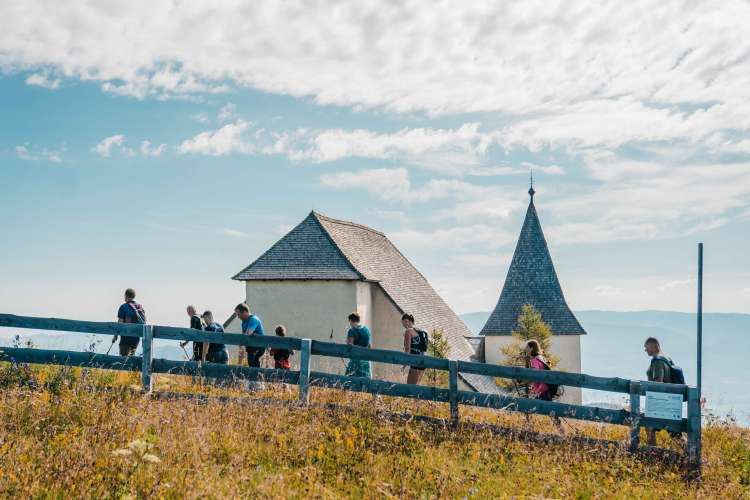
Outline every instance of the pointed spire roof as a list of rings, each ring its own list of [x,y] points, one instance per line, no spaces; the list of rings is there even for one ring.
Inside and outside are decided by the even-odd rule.
[[[479,335],[510,335],[517,327],[517,319],[524,304],[532,304],[541,314],[543,319],[550,327],[555,335],[580,335],[586,333],[566,303],[535,208],[533,198],[535,193],[533,182],[529,190],[530,201],[523,225],[498,303]]]

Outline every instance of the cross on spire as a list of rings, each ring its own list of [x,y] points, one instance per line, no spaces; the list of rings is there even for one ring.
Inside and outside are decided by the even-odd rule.
[[[533,185],[533,169],[530,169],[530,188],[528,192],[531,198],[531,199],[533,203],[533,197],[536,191],[534,190]]]

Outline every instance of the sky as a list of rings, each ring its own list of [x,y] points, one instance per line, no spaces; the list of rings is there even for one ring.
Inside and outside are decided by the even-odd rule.
[[[0,0],[0,214],[3,224],[0,294],[1,312],[98,320],[112,319],[126,287],[135,288],[153,323],[182,324],[186,303],[212,309],[222,319],[245,294],[241,283],[229,279],[313,211],[356,222],[384,231],[458,313],[487,310],[496,304],[528,203],[529,174],[534,173],[535,202],[568,303],[574,309],[695,311],[697,242],[705,243],[705,310],[750,313],[750,33],[743,21],[750,18],[748,2],[475,2],[203,2],[56,2]]]

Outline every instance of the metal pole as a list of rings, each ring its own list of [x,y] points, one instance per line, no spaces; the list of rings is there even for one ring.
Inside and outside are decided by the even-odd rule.
[[[697,380],[696,384],[699,400],[702,395],[702,309],[703,287],[703,244],[702,242],[698,244],[698,275],[697,279],[698,287],[697,318]]]

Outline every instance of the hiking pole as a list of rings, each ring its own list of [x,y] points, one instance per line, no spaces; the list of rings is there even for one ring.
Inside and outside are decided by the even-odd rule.
[[[110,355],[109,354],[115,342],[117,341],[118,337],[119,336],[113,336],[112,341],[106,353],[106,355]]]
[[[339,358],[344,366],[345,372],[348,365],[347,364],[343,357],[339,357]],[[330,340],[333,341],[333,334],[334,330],[332,327],[330,334]]]

